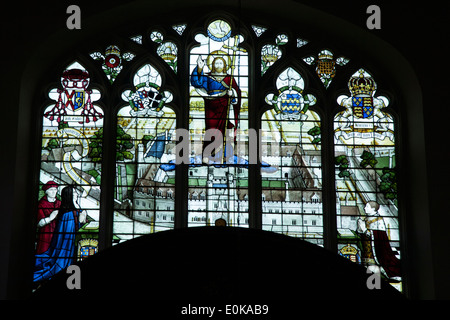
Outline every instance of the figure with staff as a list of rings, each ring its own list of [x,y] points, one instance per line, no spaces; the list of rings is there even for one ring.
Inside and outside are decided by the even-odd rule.
[[[246,51],[237,46],[237,37],[235,37],[235,46],[222,46],[234,52],[231,58],[227,52],[220,50],[216,50],[210,53],[205,62],[200,55],[197,60],[197,65],[194,69],[191,75],[191,84],[204,100],[205,112],[205,130],[217,130],[217,134],[213,134],[213,137],[223,137],[225,143],[227,129],[234,129],[234,138],[238,126],[241,103],[241,91],[236,81],[234,73],[235,65],[235,51]],[[202,151],[209,145],[215,141],[213,138],[212,141],[204,141]],[[211,72],[205,73],[205,65],[206,64]],[[204,158],[203,162],[209,161]],[[227,70],[231,70],[230,75]],[[224,161],[222,156],[220,160]]]

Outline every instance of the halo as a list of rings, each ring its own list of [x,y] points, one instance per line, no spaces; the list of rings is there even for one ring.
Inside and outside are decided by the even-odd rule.
[[[209,54],[206,60],[209,70],[212,70],[212,62],[213,62],[215,58],[220,57],[224,59],[227,65],[227,70],[229,70],[231,66],[231,59],[228,53],[224,51],[220,50],[215,50]]]

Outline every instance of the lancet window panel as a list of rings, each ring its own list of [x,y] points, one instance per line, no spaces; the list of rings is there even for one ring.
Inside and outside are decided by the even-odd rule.
[[[122,99],[128,103],[117,112],[116,151],[116,168],[113,234],[113,242],[118,243],[147,234],[173,229],[175,218],[175,157],[176,113],[168,104],[172,101],[172,93],[161,89],[162,80],[158,70],[150,64],[146,64],[137,70],[133,78],[134,89],[126,89],[122,94]]]
[[[262,166],[261,170],[262,192],[262,229],[302,238],[318,245],[323,245],[324,233],[322,182],[321,122],[319,115],[310,108],[316,105],[317,100],[315,96],[305,91],[305,82],[303,76],[291,66],[279,73],[275,81],[275,87],[272,93],[266,94],[265,103],[273,107],[266,111],[261,118],[261,144],[260,151]]]
[[[219,19],[210,23],[204,32],[194,35],[198,45],[190,50],[190,95],[189,124],[191,148],[190,162],[188,199],[188,226],[213,225],[220,222],[230,226],[248,227],[248,154],[248,115],[249,75],[248,54],[246,49],[240,45],[244,40],[243,36],[235,33],[228,22]]]
[[[59,87],[50,90],[48,96],[53,102],[44,109],[41,120],[42,126],[41,164],[40,164],[37,220],[33,282],[37,283],[47,280],[74,262],[82,260],[98,252],[98,236],[100,220],[101,181],[102,173],[103,111],[97,103],[101,96],[100,92],[91,86],[89,72],[79,62],[72,62],[61,74]]]
[[[262,192],[262,229],[302,238],[316,244],[323,245],[322,172],[321,166],[320,119],[316,113],[310,110],[297,114],[302,117],[303,121],[290,119],[288,115],[284,120],[282,113],[274,113],[273,109],[266,112],[262,118],[262,140],[261,157],[263,166],[261,170]]]
[[[350,95],[339,96],[337,102],[345,109],[336,115],[334,121],[336,201],[337,232],[338,238],[338,252],[365,266],[373,272],[377,272],[399,290],[402,290],[400,235],[399,220],[399,208],[397,186],[395,123],[393,116],[386,111],[390,102],[388,98],[377,94],[377,85],[374,78],[364,69],[358,69],[347,82]]]

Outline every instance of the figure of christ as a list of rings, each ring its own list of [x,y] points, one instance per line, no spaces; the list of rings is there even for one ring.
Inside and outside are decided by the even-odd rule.
[[[229,67],[224,57],[219,54],[213,58],[210,68],[211,72],[204,74],[204,68],[206,63],[200,56],[197,60],[197,65],[194,69],[191,75],[191,84],[204,99],[205,117],[205,131],[212,129],[220,131],[221,137],[225,137],[226,129],[234,129],[234,143],[236,140],[236,132],[238,125],[241,102],[241,91],[234,78],[226,72]],[[214,142],[214,138],[212,141],[204,141],[202,149],[202,154],[207,146]],[[207,161],[203,155],[203,162]],[[231,142],[226,142],[228,146]]]

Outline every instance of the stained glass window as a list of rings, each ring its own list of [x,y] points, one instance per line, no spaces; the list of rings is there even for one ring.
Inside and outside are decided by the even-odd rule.
[[[173,25],[172,28],[181,36],[186,28],[188,26],[185,24],[176,24],[178,25]]]
[[[115,200],[113,232],[115,242],[119,242],[142,235],[160,231],[173,229],[174,225],[175,195],[175,171],[172,163],[175,158],[174,144],[174,137],[176,126],[176,119],[174,111],[167,104],[171,102],[173,98],[172,93],[163,89],[161,76],[157,69],[147,63],[137,71],[133,79],[133,89],[125,90],[122,94],[122,99],[128,103],[120,109],[117,116],[116,157],[116,169]]]
[[[276,83],[277,92],[266,95],[266,102],[274,107],[265,112],[261,118],[262,126],[262,150],[261,150],[263,165],[261,169],[262,181],[262,208],[263,216],[262,223],[263,229],[305,239],[316,244],[323,245],[323,227],[321,153],[321,123],[318,114],[309,108],[316,104],[316,98],[311,94],[304,94],[304,79],[295,69],[289,67],[278,75]]]
[[[261,73],[263,74],[278,60],[282,57],[282,51],[280,47],[288,43],[288,36],[284,34],[279,34],[275,39],[275,44],[267,44],[262,47],[261,52]]]
[[[178,49],[175,43],[168,41],[164,41],[164,36],[159,31],[155,31],[151,33],[150,37],[152,41],[159,44],[157,49],[157,53],[176,73],[177,67]]]
[[[364,69],[359,69],[348,81],[349,96],[339,96],[338,103],[346,109],[335,116],[334,125],[336,180],[338,248],[339,253],[361,263],[374,272],[378,272],[400,291],[402,282],[400,268],[400,238],[398,214],[396,160],[396,151],[394,119],[386,110],[389,103],[389,98],[377,94],[377,85],[374,78]]]
[[[142,44],[142,35],[133,35],[135,36],[131,36],[130,39],[139,44]]]
[[[86,56],[95,73],[76,61],[62,70],[60,86],[49,91],[48,96],[52,101],[41,114],[42,134],[35,265],[37,280],[47,279],[72,262],[83,259],[97,252],[101,240],[105,247],[144,235],[176,228],[224,225],[231,227],[254,227],[302,239],[331,250],[354,262],[381,273],[393,286],[402,291],[402,275],[399,270],[400,249],[399,206],[397,191],[396,120],[387,109],[393,105],[391,100],[377,92],[377,82],[366,69],[354,69],[352,56],[338,54],[323,41],[298,37],[281,27],[276,30],[250,22],[237,24],[225,19],[218,18],[193,26],[173,20],[164,25],[149,25],[147,31],[130,34],[116,42],[100,44],[104,51],[87,51]],[[187,188],[175,183],[175,173],[184,172]],[[92,74],[102,78],[102,95],[93,83]],[[190,147],[179,154],[180,136]],[[105,145],[114,146],[110,157],[106,158],[103,151]],[[65,239],[68,247],[58,247],[58,239]],[[109,179],[102,179],[102,166],[105,173]],[[187,164],[180,172],[179,163]],[[109,125],[104,131],[104,117]],[[115,181],[110,187],[105,181]]]
[[[100,52],[94,52],[90,54],[93,59],[102,61],[102,68],[105,74],[111,83],[113,83],[115,79],[121,71],[123,67],[123,61],[131,61],[135,56],[134,54],[129,52],[121,53],[119,47],[115,45],[111,45],[106,48],[104,55]]]
[[[315,70],[318,76],[326,88],[328,88],[332,80],[335,76],[336,72],[336,66],[344,66],[350,61],[344,57],[335,58],[333,54],[330,50],[324,49],[319,52],[317,56],[309,56],[303,59],[307,64],[311,65],[315,65]]]
[[[198,45],[190,51],[190,94],[189,125],[191,146],[191,166],[189,170],[188,209],[188,226],[214,225],[217,220],[224,221],[230,226],[248,226],[248,141],[246,133],[248,129],[248,96],[249,92],[248,79],[248,51],[241,45],[244,40],[243,35],[235,34],[228,23],[223,20],[216,20],[209,24],[204,33],[200,33],[195,36]]]
[[[258,38],[259,37],[267,30],[267,28],[260,26],[256,25],[252,25],[252,28]]]
[[[103,142],[102,132],[103,120],[103,111],[95,102],[100,99],[100,92],[90,86],[90,74],[81,64],[74,62],[62,72],[60,87],[50,90],[49,96],[54,102],[45,109],[42,119],[42,137],[41,164],[39,180],[39,193],[34,281],[38,282],[48,279],[74,262],[87,258],[98,251],[98,237],[101,182],[102,170],[101,166],[102,154],[99,147]]]

